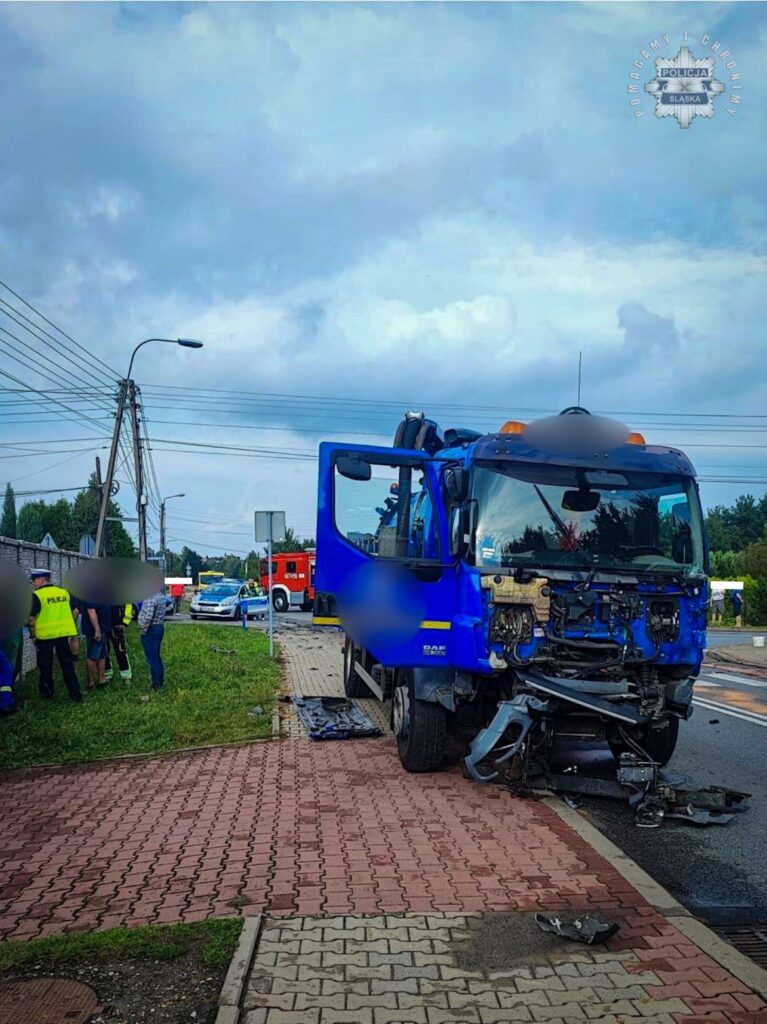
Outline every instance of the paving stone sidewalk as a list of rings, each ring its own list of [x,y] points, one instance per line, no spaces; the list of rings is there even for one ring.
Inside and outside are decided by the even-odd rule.
[[[481,787],[463,778],[458,768],[435,775],[407,775],[399,764],[393,738],[317,743],[302,738],[295,726],[285,725],[281,741],[85,766],[6,773],[0,779],[0,938],[23,938],[121,925],[190,921],[236,913],[267,915],[247,996],[245,1024],[300,1024],[480,1022],[500,1020],[598,1020],[605,1024],[640,1018],[665,1024],[764,1022],[765,1005],[665,919],[602,857],[546,804],[515,799],[499,787]],[[536,911],[598,911],[622,925],[609,947],[606,970],[592,951],[545,956],[496,978],[483,964],[492,961],[493,943],[481,938],[509,916]],[[284,629],[281,638],[292,692],[339,692],[341,664],[339,635]],[[468,969],[465,950],[478,944],[485,959]]]
[[[265,921],[244,996],[242,1024],[492,1024],[499,1022],[548,1022],[552,1024],[630,1024],[715,1024],[722,1021],[750,1024],[766,1020],[762,1002],[656,914],[651,921],[657,934],[651,944],[629,951],[583,946],[543,935],[523,914],[431,914],[427,915],[307,917]]]
[[[318,629],[294,628],[280,635],[288,671],[285,683],[285,693],[292,696],[315,697],[323,696],[344,697],[342,670],[342,636],[341,632]],[[384,706],[374,697],[356,699],[357,703],[385,736],[392,736],[390,725],[388,706]],[[293,739],[308,739],[307,732],[290,703],[282,705],[280,709],[281,721],[280,736]]]

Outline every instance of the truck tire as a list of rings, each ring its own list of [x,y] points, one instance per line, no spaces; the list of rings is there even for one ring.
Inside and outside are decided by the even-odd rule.
[[[272,597],[273,608],[277,612],[286,612],[289,607],[289,602],[283,591],[274,591]]]
[[[344,690],[347,697],[354,698],[370,697],[372,695],[365,682],[354,667],[354,663],[359,653],[351,638],[346,635],[343,651],[343,674]]]
[[[411,773],[422,773],[441,771],[444,761],[447,727],[447,710],[440,704],[415,698],[412,673],[404,670],[399,677],[394,691],[392,711],[392,720],[400,759],[405,770]]]
[[[678,741],[679,727],[679,719],[675,717],[670,717],[665,728],[646,731],[636,737],[638,743],[657,764],[665,766],[672,757]],[[609,745],[614,757],[618,760],[623,752],[630,751],[630,748],[619,740],[609,740]]]

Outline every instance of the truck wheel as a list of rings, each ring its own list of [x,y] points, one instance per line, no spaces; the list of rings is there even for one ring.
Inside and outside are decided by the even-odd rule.
[[[370,697],[371,694],[365,682],[359,675],[354,667],[354,663],[359,653],[359,648],[356,648],[351,638],[347,634],[343,650],[343,672],[344,690],[347,697],[352,698]]]
[[[644,730],[636,738],[638,743],[657,764],[665,766],[671,758],[673,754],[678,741],[679,727],[679,718],[673,717],[668,719],[668,723],[666,727],[658,729]],[[618,760],[623,752],[630,751],[629,746],[619,740],[608,740],[612,754]]]
[[[393,696],[392,721],[401,763],[407,772],[418,773],[440,771],[443,765],[447,727],[446,709],[441,705],[433,702],[415,699],[412,673],[406,671],[400,674]]]
[[[289,605],[288,599],[282,591],[277,591],[273,593],[272,599],[273,607],[276,612],[287,612]]]
[[[312,611],[313,607],[313,601],[304,601],[301,605],[301,611],[308,612]]]

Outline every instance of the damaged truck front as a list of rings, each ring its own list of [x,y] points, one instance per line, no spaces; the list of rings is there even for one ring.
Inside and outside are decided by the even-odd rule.
[[[344,681],[347,695],[391,699],[392,721],[402,765],[409,771],[432,771],[442,767],[449,735],[470,743],[465,766],[481,781],[519,770],[522,758],[544,761],[557,739],[605,740],[617,758],[629,751],[641,763],[665,764],[674,752],[680,722],[689,717],[694,683],[704,652],[707,594],[705,541],[694,469],[685,455],[674,448],[651,446],[619,424],[576,409],[527,425],[510,420],[496,433],[485,435],[464,428],[443,430],[420,414],[406,414],[391,448],[335,444],[321,445],[315,622],[344,628]]]

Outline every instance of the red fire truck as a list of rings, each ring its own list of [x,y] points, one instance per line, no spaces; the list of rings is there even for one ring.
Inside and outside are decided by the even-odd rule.
[[[283,612],[292,607],[297,607],[304,611],[311,610],[315,593],[314,588],[316,554],[314,550],[274,554],[272,558],[272,600],[275,611]],[[261,560],[261,584],[266,592],[268,588],[268,560]]]

